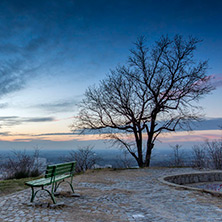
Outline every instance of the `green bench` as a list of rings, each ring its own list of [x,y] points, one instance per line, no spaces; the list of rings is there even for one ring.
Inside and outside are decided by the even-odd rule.
[[[67,182],[70,186],[73,193],[74,193],[74,190],[72,185],[73,177],[75,171],[75,167],[76,163],[74,160],[73,162],[69,162],[51,165],[48,165],[45,173],[45,177],[37,180],[29,181],[25,183],[26,185],[31,187],[32,191],[31,202],[33,202],[36,195],[40,190],[44,190],[44,191],[48,192],[54,204],[56,204],[54,193],[55,193],[59,186],[62,182]],[[45,186],[49,186],[47,185],[51,185],[51,191],[45,188]],[[40,187],[42,188],[36,191],[35,192],[34,188],[38,188]],[[65,181],[66,178],[70,178],[70,181]]]

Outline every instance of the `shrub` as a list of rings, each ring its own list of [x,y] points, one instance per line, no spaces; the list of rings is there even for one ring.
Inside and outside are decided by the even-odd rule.
[[[173,146],[170,147],[174,150],[173,151],[172,158],[170,162],[169,163],[170,166],[180,167],[185,165],[184,161],[185,157],[185,155],[183,151],[181,149],[182,146],[177,144]]]
[[[12,155],[8,157],[8,160],[2,166],[4,170],[4,175],[6,179],[18,179],[22,178],[39,176],[41,173],[39,169],[40,165],[35,161],[39,159],[39,150],[37,149],[35,149],[34,154],[31,156],[27,154],[25,150],[23,151],[12,151]]]
[[[79,148],[79,149],[75,151],[75,150],[70,151],[69,156],[64,159],[67,161],[76,161],[76,171],[79,172],[85,171],[92,168],[99,160],[100,159],[93,150],[93,147],[89,146],[87,146],[83,148]]]
[[[193,164],[192,162],[193,167],[200,168],[200,169],[203,168],[207,167],[208,160],[207,159],[206,152],[204,148],[197,145],[196,144],[193,148]]]
[[[193,166],[196,167],[203,168],[205,167],[215,169],[222,169],[222,141],[220,140],[210,141],[206,140],[203,145],[197,145],[194,147],[193,148]]]

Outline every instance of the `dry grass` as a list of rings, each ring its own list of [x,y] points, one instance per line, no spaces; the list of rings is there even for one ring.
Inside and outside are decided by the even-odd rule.
[[[9,194],[26,189],[27,188],[29,187],[25,185],[25,182],[36,179],[40,178],[34,177],[36,178],[29,178],[17,179],[1,180],[0,183],[0,196],[3,196]]]

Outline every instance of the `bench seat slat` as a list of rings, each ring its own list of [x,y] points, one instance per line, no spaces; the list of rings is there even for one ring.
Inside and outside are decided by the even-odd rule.
[[[53,182],[51,182],[51,178],[41,178],[41,179],[30,181],[25,183],[26,185],[35,187],[39,187],[47,185],[49,185]],[[71,176],[69,174],[67,175],[68,174],[63,174],[63,175],[56,176],[55,178],[55,182],[62,180]]]
[[[39,186],[50,185],[51,183],[51,178],[42,178],[40,179],[26,182],[25,184],[29,186],[34,186],[32,187]]]
[[[62,180],[66,178],[69,178],[70,176],[70,174],[64,174],[62,175],[56,176],[55,179],[56,182]]]

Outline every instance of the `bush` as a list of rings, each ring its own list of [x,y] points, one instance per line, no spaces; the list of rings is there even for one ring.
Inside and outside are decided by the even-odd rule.
[[[6,179],[17,179],[29,177],[36,177],[40,175],[41,173],[39,169],[40,165],[35,161],[38,160],[39,156],[39,150],[37,149],[35,149],[34,154],[31,156],[27,154],[25,150],[23,151],[12,151],[12,153],[13,155],[9,157],[8,158],[7,162],[3,164],[4,174],[6,175],[4,175]]]
[[[222,141],[220,140],[217,140],[213,141],[205,141],[203,145],[198,145],[194,147],[193,148],[193,165],[194,167],[203,168],[222,169]]]
[[[193,167],[200,168],[200,169],[203,168],[207,167],[207,163],[208,161],[206,155],[205,149],[202,149],[204,148],[197,145],[193,147]]]
[[[119,168],[129,168],[135,166],[136,164],[135,160],[131,157],[133,156],[130,156],[129,152],[125,150],[123,150],[123,152],[119,155],[115,158],[117,158],[116,163],[116,167]]]
[[[173,152],[172,156],[173,156],[170,162],[169,163],[170,166],[181,167],[185,165],[184,160],[185,159],[185,155],[184,153],[181,149],[182,146],[177,144],[175,146],[171,146],[172,150],[173,148]]]
[[[85,171],[92,168],[100,159],[93,150],[93,147],[89,146],[83,148],[79,148],[76,152],[75,150],[70,151],[69,156],[64,159],[67,161],[76,161],[76,172],[80,172]]]
[[[214,141],[210,142],[208,140],[205,144],[208,154],[208,157],[210,161],[209,160],[209,165],[211,168],[218,169],[222,169],[222,141]]]

